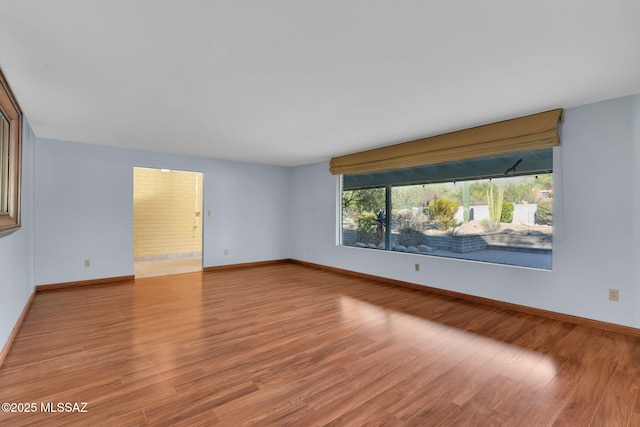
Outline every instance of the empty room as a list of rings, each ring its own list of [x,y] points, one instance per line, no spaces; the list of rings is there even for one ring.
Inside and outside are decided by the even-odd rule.
[[[594,1],[312,1],[1,0],[0,9],[0,425],[380,426],[640,426],[640,38],[640,2],[630,0]],[[183,188],[167,178],[186,176]]]

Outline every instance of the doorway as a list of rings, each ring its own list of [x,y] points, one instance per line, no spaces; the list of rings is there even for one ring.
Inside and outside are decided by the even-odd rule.
[[[151,277],[202,271],[202,191],[203,173],[197,172],[133,167],[134,183],[134,273],[136,278]]]

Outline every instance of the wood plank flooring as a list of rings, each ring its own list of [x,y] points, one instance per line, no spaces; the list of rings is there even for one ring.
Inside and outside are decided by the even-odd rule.
[[[0,402],[36,403],[35,413],[0,413],[0,426],[38,425],[186,425],[237,426],[241,425],[348,426],[372,425],[405,426],[640,426],[640,338],[614,333],[388,285],[293,264],[283,264],[244,269],[140,279],[126,283],[38,293],[0,373]],[[42,412],[42,404],[87,402],[86,412]]]

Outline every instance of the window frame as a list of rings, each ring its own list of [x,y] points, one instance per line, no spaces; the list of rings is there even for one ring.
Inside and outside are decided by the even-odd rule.
[[[7,126],[0,144],[0,161],[2,165],[0,172],[0,237],[10,234],[21,227],[21,183],[23,114],[4,75],[0,69],[0,111],[6,120]]]

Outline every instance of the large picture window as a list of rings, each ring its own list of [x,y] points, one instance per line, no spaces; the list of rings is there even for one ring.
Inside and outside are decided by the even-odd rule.
[[[553,236],[553,148],[560,145],[559,123],[563,120],[562,108],[527,116],[332,158],[329,167],[330,173],[342,175],[342,193],[341,244],[371,250],[384,250],[513,265],[551,270]]]
[[[550,270],[552,265],[553,225],[553,148],[546,148],[485,157],[369,173],[347,174],[342,176],[342,245],[373,250],[384,250],[496,263]]]

